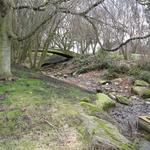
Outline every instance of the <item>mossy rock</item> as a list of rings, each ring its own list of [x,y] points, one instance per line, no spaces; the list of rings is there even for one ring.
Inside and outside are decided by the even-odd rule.
[[[99,93],[95,96],[97,96],[97,100],[96,101],[97,107],[101,110],[107,110],[107,109],[115,106],[116,105],[114,101],[108,96],[107,95],[102,93]]]
[[[82,121],[82,125],[86,133],[87,133],[86,136],[88,136],[90,143],[90,149],[94,149],[99,148],[97,149],[114,150],[133,150],[133,148],[131,144],[129,142],[119,131],[116,126],[115,126],[109,122],[102,119],[100,119],[94,116],[90,116],[83,114],[80,116]]]
[[[138,95],[144,98],[150,98],[150,88],[146,87],[137,86],[133,86],[132,89],[132,91],[133,93]]]
[[[135,86],[133,86],[131,90],[133,91],[131,92],[140,96],[143,96],[144,91],[148,88],[147,87]]]
[[[94,104],[87,102],[82,101],[81,103],[80,101],[81,106],[85,107],[88,111],[93,112],[98,112],[99,111],[98,107]]]
[[[127,97],[121,95],[117,95],[116,98],[117,101],[122,104],[129,105],[131,103],[131,99],[130,99]]]
[[[150,98],[150,89],[146,89],[143,94],[143,98]]]
[[[149,86],[149,83],[145,82],[147,81],[141,80],[136,80],[134,84],[134,86],[142,86],[146,87]]]

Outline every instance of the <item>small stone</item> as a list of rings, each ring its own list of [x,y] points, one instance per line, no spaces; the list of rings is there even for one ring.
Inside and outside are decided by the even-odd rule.
[[[104,80],[98,80],[99,83],[103,85],[106,84],[110,84],[111,82],[112,81]]]
[[[62,76],[65,78],[67,78],[69,76],[65,74],[65,75]]]
[[[109,97],[115,100],[116,100],[116,96],[112,93],[109,93]]]

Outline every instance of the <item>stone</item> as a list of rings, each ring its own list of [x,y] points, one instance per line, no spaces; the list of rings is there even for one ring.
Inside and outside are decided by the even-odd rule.
[[[150,98],[150,89],[146,89],[143,94],[143,98]]]
[[[150,132],[150,116],[139,116],[138,123],[139,128],[141,128],[148,132],[149,134]]]
[[[116,99],[119,103],[123,104],[128,105],[131,103],[131,99],[130,99],[127,97],[120,95],[115,96],[118,97]]]
[[[103,80],[99,79],[98,82],[99,83],[103,85],[106,84],[110,84],[112,82],[108,80]]]
[[[144,98],[150,98],[150,88],[148,87],[137,86],[133,86],[131,90],[133,93],[138,95]]]
[[[109,108],[117,106],[116,105],[115,101],[113,101],[110,97],[105,94],[101,93],[99,93],[95,96],[97,96],[97,100],[96,101],[97,107],[101,110],[107,110]]]
[[[66,74],[62,76],[65,78],[67,78],[69,76]]]
[[[136,80],[134,84],[134,86],[142,86],[146,87],[149,86],[149,83],[145,82],[147,81],[141,80]]]
[[[114,95],[117,95],[113,92],[108,94],[110,98],[116,100],[116,96]]]
[[[131,90],[132,92],[132,93],[136,94],[140,96],[143,96],[144,92],[147,88],[148,87],[135,86],[133,86]]]
[[[90,145],[89,149],[110,150],[132,150],[132,148],[131,144],[119,131],[116,126],[107,121],[104,120],[96,117],[95,116],[91,116],[83,114],[80,116],[80,120],[82,121],[83,130],[84,129],[86,134],[90,140],[92,142],[88,144]]]

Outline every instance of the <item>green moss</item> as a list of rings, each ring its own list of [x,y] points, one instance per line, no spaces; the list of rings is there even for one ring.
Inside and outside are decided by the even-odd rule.
[[[137,86],[133,86],[131,90],[132,90],[133,93],[138,95],[141,96],[142,96],[144,92],[147,88],[145,87]]]
[[[115,102],[109,97],[106,95],[102,93],[98,93],[97,96],[97,100],[96,101],[97,107],[101,110],[105,110],[111,107],[114,107],[115,106]]]
[[[146,98],[150,98],[150,89],[146,89],[143,94],[143,97]]]
[[[131,103],[131,99],[128,98],[124,96],[119,95],[115,96],[117,97],[117,101],[122,104],[129,105]]]
[[[134,86],[149,86],[149,82],[148,84],[146,81],[140,80],[136,80],[134,84]]]
[[[80,102],[80,104],[84,107],[90,112],[98,112],[99,110],[99,108],[94,104],[86,102]]]
[[[90,104],[91,101],[92,100],[88,98],[90,97],[85,97],[83,98],[79,101],[84,102],[89,102]]]
[[[17,108],[12,109],[14,110],[8,110],[0,112],[0,135],[2,136],[6,136],[14,134],[16,134],[20,131],[17,130],[21,130],[16,127],[23,121],[21,120],[20,120],[23,114],[21,110]]]
[[[132,92],[144,98],[150,98],[150,91],[149,87],[133,86],[132,88]]]
[[[13,149],[18,150],[32,150],[30,149],[35,150],[36,150],[36,143],[30,140],[10,140],[12,141],[8,141],[0,142],[0,150],[15,150]]]
[[[81,130],[82,128],[82,132],[83,136],[87,136],[84,138],[87,138],[89,143],[89,146],[91,141],[96,140],[99,144],[100,142],[99,148],[101,148],[101,145],[110,146],[117,148],[115,149],[126,150],[133,150],[132,145],[119,131],[114,125],[109,122],[102,119],[96,118],[98,117],[90,116],[82,114],[80,117],[80,121],[81,119],[82,121],[83,122],[77,125],[79,128],[79,125]],[[91,144],[94,146],[92,142]]]

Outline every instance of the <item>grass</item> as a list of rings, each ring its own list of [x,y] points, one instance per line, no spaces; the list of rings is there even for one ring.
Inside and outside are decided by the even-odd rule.
[[[17,150],[40,149],[49,149],[50,144],[52,149],[59,149],[60,143],[65,141],[64,137],[66,133],[64,129],[66,125],[68,129],[70,129],[69,122],[71,122],[70,118],[77,115],[80,111],[80,107],[78,106],[80,99],[91,95],[85,92],[81,92],[80,90],[73,87],[69,88],[60,89],[56,83],[55,87],[50,85],[45,82],[35,79],[28,78],[24,73],[23,76],[16,81],[12,81],[0,82],[0,95],[6,94],[5,98],[0,101],[0,150],[9,150],[13,149]],[[45,120],[49,122],[51,125],[48,124]],[[76,143],[80,146],[82,144]]]

